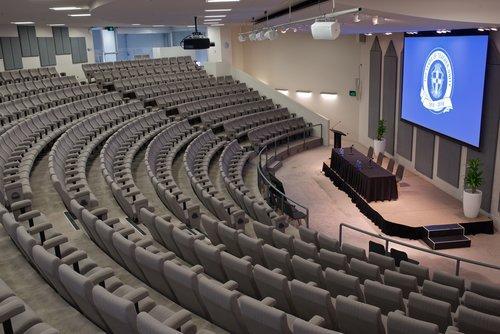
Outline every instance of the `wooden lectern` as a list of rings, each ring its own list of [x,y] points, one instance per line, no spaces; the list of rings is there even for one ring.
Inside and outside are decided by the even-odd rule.
[[[332,131],[334,135],[334,148],[341,148],[342,146],[342,136],[346,136],[346,134],[340,131],[336,130],[332,128],[332,129],[329,130]]]

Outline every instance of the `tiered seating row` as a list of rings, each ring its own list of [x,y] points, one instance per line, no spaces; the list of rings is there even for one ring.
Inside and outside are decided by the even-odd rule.
[[[112,192],[115,198],[123,210],[129,218],[137,220],[139,211],[143,207],[148,207],[148,201],[135,184],[132,175],[132,162],[135,155],[142,147],[147,142],[172,122],[173,118],[169,116],[163,111],[149,113],[131,122],[111,136],[105,144],[100,154],[101,168],[102,173]]]
[[[245,135],[249,131],[254,128],[266,124],[271,123],[288,119],[291,116],[287,108],[279,108],[265,111],[258,113],[246,115],[233,119],[227,120],[222,123],[225,133],[231,138],[239,138]]]
[[[113,81],[113,85],[116,90],[121,92],[125,94],[130,94],[134,89],[142,87],[157,85],[164,85],[170,83],[181,81],[186,81],[198,79],[207,77],[206,71],[202,70],[197,71],[189,72],[182,73],[168,74],[161,74],[121,79]]]
[[[164,130],[153,139],[147,148],[145,161],[148,174],[155,189],[161,200],[172,213],[182,222],[189,226],[199,227],[200,221],[200,209],[198,205],[193,203],[192,199],[184,194],[177,184],[173,176],[172,168],[175,158],[182,149],[194,138],[200,134],[194,127],[190,126],[187,120],[176,123]]]
[[[118,93],[111,93],[82,100],[40,112],[20,123],[3,134],[0,138],[2,149],[0,156],[0,168],[2,179],[0,184],[2,196],[1,201],[9,205],[22,200],[32,198],[32,194],[29,179],[30,173],[36,158],[43,148],[53,141],[61,134],[84,118],[98,111],[118,104],[122,101]]]
[[[181,57],[159,58],[154,59],[132,60],[126,61],[108,62],[88,64],[83,64],[82,67],[85,73],[92,71],[98,71],[116,69],[133,68],[142,67],[159,66],[173,64],[171,65],[182,64],[192,62],[192,58],[188,56]]]
[[[244,209],[251,218],[267,225],[275,226],[282,229],[289,225],[285,216],[280,216],[270,207],[265,202],[257,200],[256,198],[244,184],[243,175],[243,170],[246,163],[255,156],[255,152],[247,147],[245,148],[241,147],[237,140],[234,140],[226,146],[219,159],[219,167],[221,176],[230,195],[239,206]]]
[[[1,103],[0,104],[0,131],[5,131],[14,125],[22,119],[43,110],[60,105],[101,94],[101,92],[97,85],[93,84],[87,85],[75,86],[41,93]]]
[[[3,85],[0,86],[0,102],[4,102],[13,100],[27,96],[34,95],[43,92],[61,89],[67,87],[78,86],[79,84],[75,76],[64,76],[62,77],[54,77],[43,79],[36,81],[25,81]]]
[[[282,141],[286,139],[295,139],[308,137],[312,134],[312,129],[307,129],[308,126],[302,117],[297,117],[299,118],[285,119],[285,120],[263,125],[253,129],[248,132],[248,138],[255,148],[259,148],[273,143]]]
[[[208,130],[200,135],[189,144],[184,155],[183,162],[192,187],[200,200],[212,213],[220,219],[226,221],[233,226],[242,226],[249,221],[243,211],[238,208],[232,203],[226,199],[224,195],[217,190],[212,183],[209,176],[209,168],[210,162],[216,153],[224,147],[227,143],[222,137],[218,137],[213,134],[212,130]]]
[[[4,85],[9,84],[26,81],[34,81],[54,77],[59,77],[59,74],[55,68],[56,67],[40,67],[42,68],[25,69],[8,71],[0,72],[0,85]]]
[[[41,320],[30,307],[19,298],[15,294],[5,282],[0,279],[0,320],[3,326],[3,333],[10,333],[53,334],[58,334],[59,332]]]
[[[63,134],[54,145],[49,156],[49,174],[55,189],[59,194],[67,208],[70,208],[70,201],[75,198],[81,205],[90,210],[94,209],[98,206],[98,202],[96,198],[92,193],[87,181],[86,174],[87,161],[93,150],[126,123],[125,122],[140,115],[144,114],[145,110],[140,102],[135,102],[122,105],[107,109],[77,124]]]

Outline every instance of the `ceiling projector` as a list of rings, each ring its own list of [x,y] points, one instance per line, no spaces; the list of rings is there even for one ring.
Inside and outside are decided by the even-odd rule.
[[[330,22],[318,21],[311,25],[311,30],[313,39],[322,40],[334,40],[339,37],[341,32],[341,28],[340,23],[336,22]]]
[[[202,33],[198,31],[197,21],[197,17],[195,17],[195,32],[188,36],[183,39],[180,44],[183,49],[188,50],[201,50],[208,49],[215,46],[215,43],[211,42],[209,38]]]

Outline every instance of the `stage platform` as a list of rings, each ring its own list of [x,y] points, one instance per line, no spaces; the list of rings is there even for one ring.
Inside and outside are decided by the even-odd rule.
[[[464,227],[466,235],[470,234],[485,233],[494,234],[493,222],[488,216],[481,215],[473,219],[466,218],[463,214],[461,202],[420,177],[406,170],[403,181],[398,186],[398,200],[392,201],[367,202],[339,177],[329,166],[329,160],[323,162],[323,171],[337,187],[346,192],[361,212],[379,227],[385,234],[413,239],[423,238],[428,234],[424,226],[458,224]]]

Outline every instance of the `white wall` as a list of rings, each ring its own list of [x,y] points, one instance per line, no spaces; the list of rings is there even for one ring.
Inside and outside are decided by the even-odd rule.
[[[56,63],[57,61],[56,69],[60,72],[64,72],[68,75],[75,75],[78,80],[86,80],[85,76],[81,68],[82,64],[73,64],[72,61],[71,54],[67,55],[56,55]],[[69,37],[85,37],[86,40],[88,63],[94,63],[93,40],[90,31],[86,28],[69,27]],[[17,27],[14,25],[0,25],[0,37],[18,37]],[[31,68],[40,67],[39,57],[23,57],[23,68]],[[36,37],[53,37],[52,32],[52,28],[47,26],[40,26],[36,25]],[[0,70],[4,70],[3,59],[0,59]]]
[[[340,121],[339,129],[349,133],[349,140],[358,140],[359,104],[358,98],[349,96],[349,90],[355,90],[359,71],[361,45],[357,41],[355,36],[343,36],[335,41],[323,41],[313,40],[310,33],[303,33],[281,34],[276,41],[252,42],[240,43],[237,39],[239,30],[233,29],[233,65],[274,88],[288,89],[290,98],[330,120],[332,125]],[[339,94],[336,100],[326,100],[320,96],[320,92],[334,92]],[[312,91],[313,95],[309,98],[301,98],[294,94],[296,90]]]

